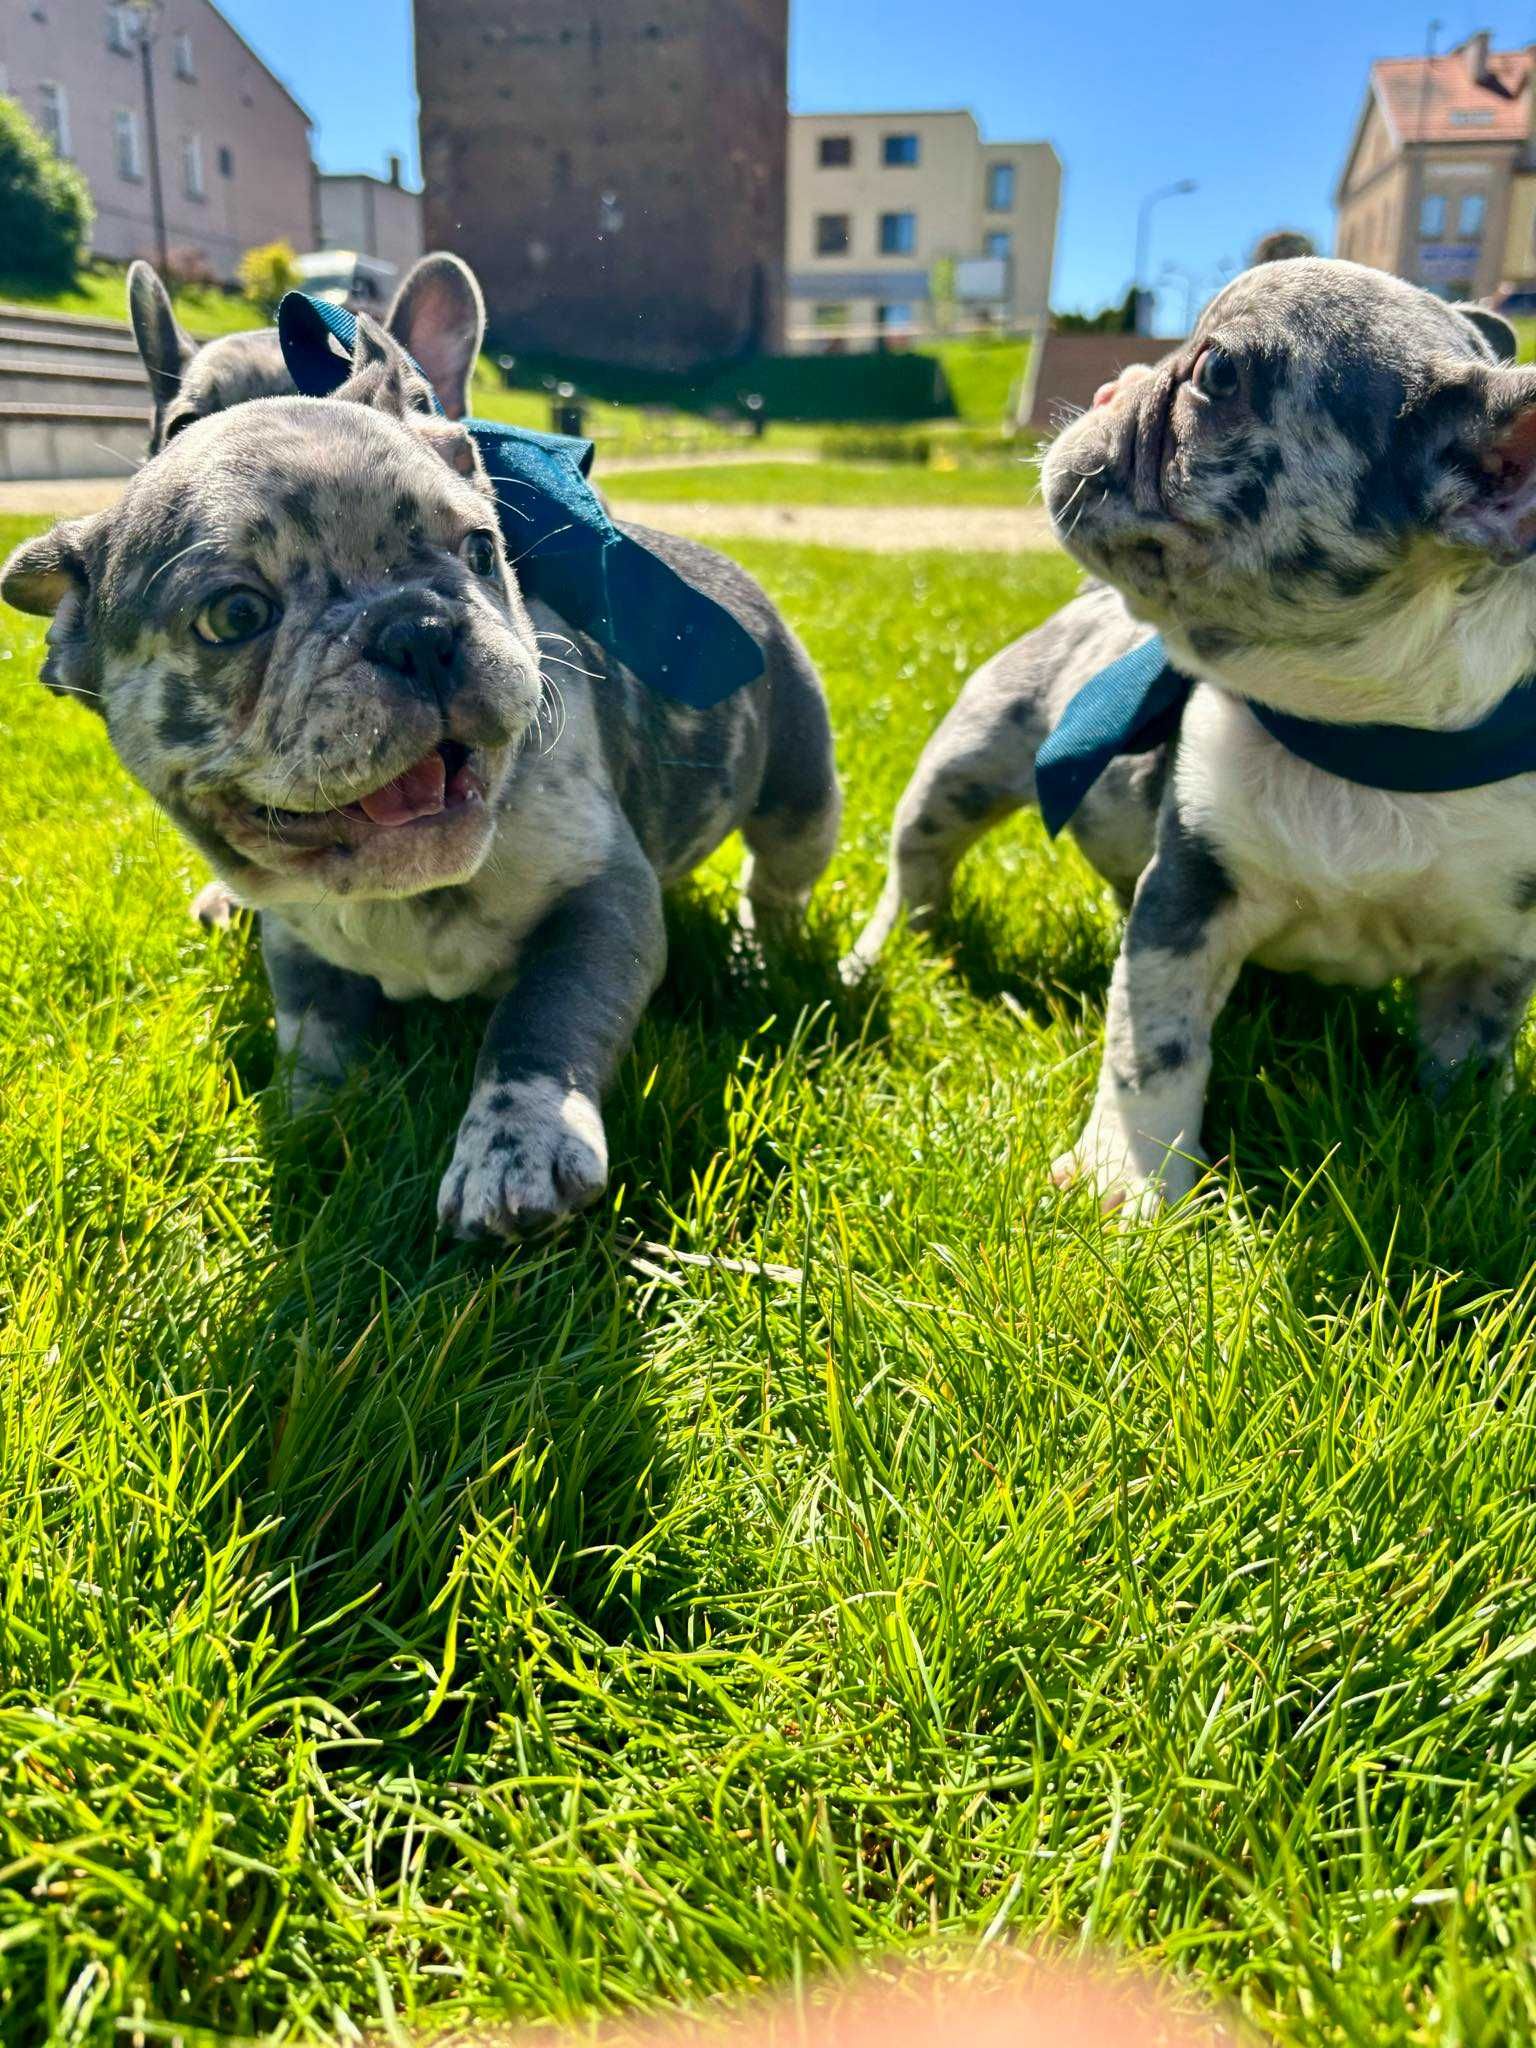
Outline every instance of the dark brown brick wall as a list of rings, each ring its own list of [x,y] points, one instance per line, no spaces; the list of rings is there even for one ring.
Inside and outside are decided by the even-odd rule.
[[[455,249],[475,267],[485,287],[493,335],[508,348],[543,349],[670,369],[780,342],[787,116],[787,0],[416,0],[416,41],[427,246]]]

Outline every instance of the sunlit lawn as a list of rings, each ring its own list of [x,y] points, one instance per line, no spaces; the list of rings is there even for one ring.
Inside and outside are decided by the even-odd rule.
[[[382,2040],[459,2015],[566,2015],[730,1991],[940,1932],[1049,1932],[1143,1952],[1300,2042],[1504,2042],[1532,2037],[1536,1410],[1530,1269],[1536,1138],[1530,1091],[1432,1108],[1412,1093],[1401,1003],[1245,977],[1220,1033],[1208,1136],[1236,1161],[1225,1207],[1122,1238],[1046,1179],[1087,1106],[1116,918],[1084,867],[1022,822],[972,859],[946,941],[900,944],[878,989],[839,992],[831,964],[873,895],[890,807],[924,739],[972,664],[1065,597],[1074,573],[1060,557],[883,556],[743,546],[826,670],[850,794],[846,841],[804,949],[761,972],[733,942],[725,862],[673,905],[673,969],[611,1100],[612,1199],[561,1240],[494,1258],[437,1241],[432,1204],[473,1060],[477,1008],[420,1010],[324,1116],[291,1127],[269,1097],[273,1034],[250,937],[204,938],[183,914],[199,867],[117,770],[92,715],[37,688],[38,630],[0,620],[3,1140],[0,1144],[0,2039],[107,2043],[263,2033]]]

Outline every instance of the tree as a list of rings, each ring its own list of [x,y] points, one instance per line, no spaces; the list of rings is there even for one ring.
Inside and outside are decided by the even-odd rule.
[[[280,240],[248,249],[240,260],[239,277],[246,296],[258,304],[270,317],[274,315],[281,299],[290,291],[298,288],[301,281],[294,249],[285,241]]]
[[[1093,315],[1078,311],[1062,311],[1052,315],[1054,329],[1061,333],[1134,333],[1136,329],[1136,310],[1137,292],[1133,285],[1123,301],[1105,307]]]
[[[1256,266],[1271,262],[1317,255],[1316,245],[1311,237],[1300,231],[1281,229],[1266,234],[1256,243],[1251,256],[1251,264]]]
[[[0,98],[0,260],[8,275],[38,286],[66,287],[73,282],[95,217],[89,190],[78,169],[61,158],[15,100]]]

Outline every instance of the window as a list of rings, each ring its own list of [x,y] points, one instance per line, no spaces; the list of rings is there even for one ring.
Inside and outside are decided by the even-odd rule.
[[[1450,125],[1464,127],[1488,126],[1492,125],[1494,117],[1492,109],[1474,109],[1470,110],[1452,110],[1449,117]]]
[[[880,303],[877,308],[877,325],[882,333],[897,333],[910,332],[914,325],[913,306],[907,302]]]
[[[920,148],[918,135],[906,133],[884,135],[882,145],[882,162],[889,167],[916,167],[920,160]]]
[[[136,113],[128,109],[118,109],[114,115],[114,139],[116,163],[119,177],[127,182],[140,182],[143,176],[142,154],[138,119]]]
[[[988,165],[986,183],[986,209],[995,212],[1012,210],[1015,202],[1015,166],[1008,162],[998,162]]]
[[[232,151],[228,146],[221,146],[218,151],[218,167],[220,175],[225,178],[232,178],[234,170],[234,163]]]
[[[882,213],[879,223],[879,250],[882,255],[912,255],[916,247],[916,214],[909,211]]]
[[[1433,239],[1443,236],[1446,224],[1446,200],[1442,194],[1428,194],[1422,199],[1420,213],[1420,233],[1424,238]]]
[[[990,258],[1009,259],[1012,253],[1012,235],[1010,231],[992,231],[985,234],[983,247],[985,255]]]
[[[202,201],[206,195],[201,137],[195,134],[184,137],[181,148],[182,179],[185,195],[189,200]]]
[[[109,6],[107,20],[107,43],[110,50],[120,54],[133,55],[138,47],[134,20],[127,6],[120,4]]]
[[[850,227],[849,216],[845,214],[820,214],[815,217],[815,248],[817,256],[828,257],[848,254],[850,245]]]
[[[1459,211],[1459,232],[1463,237],[1473,239],[1481,237],[1483,228],[1486,203],[1484,194],[1473,193],[1462,196]]]
[[[818,303],[814,306],[813,317],[813,325],[822,328],[833,328],[842,327],[848,324],[849,309],[846,303]]]
[[[66,90],[61,84],[46,82],[39,85],[39,126],[44,136],[59,156],[68,157],[72,153]]]
[[[824,168],[852,166],[853,158],[852,138],[847,135],[827,135],[818,139],[818,165]]]
[[[195,81],[197,75],[194,58],[192,36],[184,32],[176,35],[173,41],[173,70],[177,78],[186,81]]]

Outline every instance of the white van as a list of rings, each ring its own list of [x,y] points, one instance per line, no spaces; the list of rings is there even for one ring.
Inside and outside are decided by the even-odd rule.
[[[326,302],[380,315],[391,301],[399,276],[398,267],[386,261],[351,250],[322,250],[298,256],[297,263],[303,291]]]

